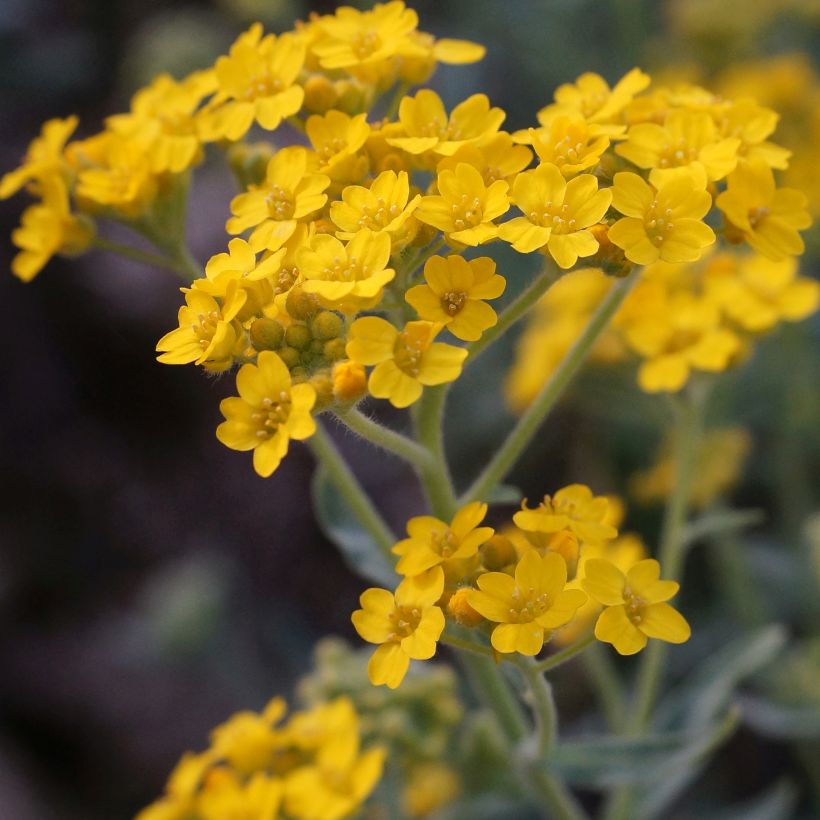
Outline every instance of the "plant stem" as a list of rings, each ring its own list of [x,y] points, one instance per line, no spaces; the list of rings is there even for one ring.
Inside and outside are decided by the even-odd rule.
[[[335,410],[335,415],[351,430],[374,445],[392,453],[410,464],[420,471],[431,464],[433,457],[426,449],[411,439],[377,422],[355,408],[351,408],[347,410]]]
[[[498,315],[498,323],[483,333],[480,339],[472,343],[468,349],[469,353],[466,363],[471,363],[488,347],[502,336],[522,317],[533,307],[552,285],[560,279],[564,272],[556,269],[544,271]]]
[[[391,550],[396,541],[395,537],[379,513],[333,442],[327,431],[320,423],[309,441],[312,451],[328,472],[329,476],[355,516],[371,536],[379,548],[393,563],[396,559]]]
[[[187,271],[182,267],[179,261],[170,257],[137,248],[99,236],[94,237],[93,246],[98,249],[118,254],[123,257],[139,263],[172,271],[176,273],[187,280],[186,275]]]
[[[613,285],[580,336],[529,407],[520,418],[499,449],[481,473],[460,499],[461,504],[476,500],[486,499],[515,463],[563,392],[566,387],[585,361],[592,347],[626,297],[637,278],[636,274],[632,274]]]
[[[594,688],[608,726],[612,732],[622,732],[626,715],[626,701],[621,682],[605,647],[597,644],[582,656],[588,676]]]
[[[432,456],[432,460],[421,469],[420,476],[431,508],[435,516],[449,521],[458,507],[455,496],[444,449],[443,426],[444,407],[447,395],[447,384],[425,388],[423,396],[417,406],[416,419],[417,438]]]
[[[556,668],[562,665],[590,646],[595,640],[594,634],[591,633],[578,641],[540,661],[536,662],[535,667],[539,672],[545,672]]]
[[[444,632],[440,638],[439,642],[456,648],[492,658],[495,656],[490,648],[466,639],[458,637],[450,633]]]

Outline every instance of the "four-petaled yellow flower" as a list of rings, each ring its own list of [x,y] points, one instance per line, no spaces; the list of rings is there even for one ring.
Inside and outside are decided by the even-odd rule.
[[[400,541],[393,547],[393,552],[401,557],[395,569],[398,573],[408,576],[418,575],[436,566],[475,556],[479,547],[493,536],[494,528],[478,526],[487,514],[487,503],[472,502],[458,511],[449,524],[432,516],[418,516],[410,519],[407,524],[408,538]]]
[[[481,574],[477,580],[478,589],[469,594],[469,604],[485,618],[498,624],[493,630],[491,637],[492,646],[500,653],[516,652],[529,656],[537,655],[543,647],[546,633],[565,625],[572,619],[577,609],[587,601],[587,594],[577,589],[566,589],[567,567],[564,558],[555,553],[540,554],[535,550],[527,551],[515,567],[515,578],[501,571]]]
[[[701,219],[710,210],[712,198],[705,188],[705,177],[702,173],[681,169],[659,181],[654,174],[650,175],[650,184],[636,174],[629,172],[615,173],[612,191],[612,206],[625,216],[614,224],[608,231],[608,239],[623,250],[627,258],[636,264],[647,265],[660,259],[669,262],[687,262],[699,259],[705,248],[715,242],[715,233]]]
[[[543,162],[537,169],[520,173],[513,184],[512,200],[525,215],[503,223],[498,230],[499,236],[512,244],[514,249],[524,254],[544,247],[560,267],[566,269],[572,267],[580,257],[590,256],[598,250],[599,244],[589,229],[603,218],[613,198],[610,189],[598,190],[598,181],[592,174],[583,174],[567,181],[557,166]]]
[[[742,163],[727,179],[727,189],[717,197],[716,204],[726,217],[731,228],[756,251],[774,260],[803,253],[804,243],[798,232],[811,226],[811,218],[807,210],[807,198],[802,192],[791,188],[777,188],[771,168],[761,159]]]
[[[603,126],[588,123],[582,116],[573,112],[556,113],[543,127],[537,129],[531,128],[527,131],[526,141],[532,145],[540,160],[557,166],[565,177],[569,177],[581,171],[595,167],[610,144],[610,137],[617,134],[623,130],[623,126]],[[525,140],[522,134],[521,141]]]
[[[405,298],[416,310],[422,319],[443,324],[457,338],[467,341],[478,340],[483,332],[497,323],[497,314],[484,300],[498,298],[506,288],[506,280],[495,272],[496,266],[494,261],[488,257],[480,257],[469,261],[460,256],[452,255],[445,258],[436,255],[428,260],[424,269],[425,285],[417,285],[407,291]]]
[[[509,210],[508,183],[500,179],[487,186],[481,174],[475,167],[466,163],[459,163],[454,170],[443,169],[437,176],[437,184],[440,195],[432,195],[423,197],[416,214],[419,220],[444,232],[450,240],[469,246],[476,246],[496,238],[499,228],[492,222]]]
[[[368,389],[374,397],[387,399],[397,408],[407,407],[420,397],[424,386],[431,386],[453,381],[460,375],[468,350],[433,341],[442,325],[423,321],[408,322],[402,332],[385,320],[378,317],[370,316],[358,319],[351,326],[346,351],[350,359],[364,365],[376,365],[368,380]]]
[[[398,586],[394,594],[385,589],[371,587],[360,596],[361,609],[353,613],[352,622],[359,635],[370,643],[379,644],[368,665],[369,679],[375,685],[386,685],[392,689],[397,688],[405,677],[411,659],[427,660],[435,654],[437,642],[445,626],[444,612],[436,604],[442,596],[444,585],[444,574],[441,567],[435,567],[422,575],[405,578]]]
[[[654,559],[641,560],[625,573],[607,560],[591,559],[585,563],[584,589],[595,600],[606,607],[596,622],[595,635],[598,640],[612,644],[620,655],[636,654],[646,646],[648,637],[678,644],[687,641],[691,634],[690,627],[681,614],[666,602],[678,592],[679,583],[660,579],[660,564]]]
[[[237,374],[236,381],[239,397],[228,397],[220,403],[220,410],[227,420],[218,426],[216,433],[218,439],[229,448],[241,451],[253,450],[253,465],[259,476],[268,477],[274,472],[287,452],[290,439],[302,440],[311,436],[317,429],[311,412],[316,400],[315,388],[306,383],[292,385],[290,372],[278,355],[270,350],[259,353],[256,365],[249,363],[242,366]]]

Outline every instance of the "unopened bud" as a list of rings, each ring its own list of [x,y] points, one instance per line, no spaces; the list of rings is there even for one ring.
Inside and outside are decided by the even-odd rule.
[[[286,311],[292,318],[306,321],[316,314],[320,309],[319,299],[314,295],[305,292],[301,287],[295,286],[289,291],[286,301]]]
[[[287,328],[285,332],[285,340],[288,345],[301,351],[305,350],[310,344],[313,337],[307,325],[294,323]]]
[[[511,540],[507,537],[500,534],[496,534],[480,548],[482,561],[485,568],[490,571],[499,571],[515,562],[517,558],[517,553]]]
[[[332,371],[332,386],[334,398],[339,402],[348,403],[356,401],[366,393],[367,378],[364,366],[350,360],[336,362]]]
[[[313,319],[310,326],[315,339],[328,340],[336,338],[341,334],[344,325],[341,317],[337,314],[330,311],[320,311]]]
[[[344,338],[334,338],[325,343],[324,348],[324,356],[330,361],[337,361],[344,358],[346,355],[346,342]]]
[[[284,329],[280,323],[274,319],[266,318],[257,318],[251,325],[250,330],[250,338],[253,345],[257,350],[277,350],[282,343],[285,333]]]
[[[333,82],[323,75],[313,75],[304,84],[304,109],[310,112],[322,114],[335,106],[339,98],[339,94]]]
[[[467,627],[476,627],[484,620],[482,615],[475,610],[469,603],[469,595],[472,590],[466,587],[463,587],[456,590],[450,598],[447,607],[448,614],[458,623]]]

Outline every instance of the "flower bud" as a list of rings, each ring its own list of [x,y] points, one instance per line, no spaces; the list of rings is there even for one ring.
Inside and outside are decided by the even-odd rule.
[[[308,320],[320,310],[319,300],[315,295],[306,293],[301,287],[296,286],[292,288],[288,294],[285,305],[287,312],[292,318],[300,320]]]
[[[322,114],[335,106],[340,95],[333,83],[325,75],[317,74],[308,78],[304,85],[304,109],[312,113]]]
[[[346,355],[346,340],[343,338],[335,338],[325,343],[323,352],[326,358],[330,361],[337,361],[344,358]]]
[[[250,336],[253,346],[258,350],[277,350],[282,343],[285,333],[284,329],[280,323],[274,319],[266,318],[257,318],[251,325],[250,330]]]
[[[484,620],[482,615],[477,612],[469,603],[468,599],[471,588],[463,587],[456,590],[450,598],[447,604],[447,612],[455,621],[463,626],[470,627],[476,627]]]
[[[300,354],[298,350],[292,347],[285,346],[279,349],[277,352],[280,357],[289,368],[293,368],[300,364]]]
[[[365,368],[361,364],[348,360],[336,362],[332,371],[333,394],[336,400],[343,403],[348,403],[356,401],[366,393],[367,378]]]
[[[517,560],[517,553],[511,540],[507,537],[500,534],[496,534],[480,548],[482,558],[482,562],[485,568],[490,571],[499,571],[513,563]]]
[[[310,344],[313,337],[307,325],[294,323],[287,328],[285,332],[285,340],[288,345],[301,351],[305,350]]]
[[[323,340],[328,340],[336,338],[341,334],[343,327],[343,319],[337,314],[326,310],[318,313],[313,319],[310,324],[311,330],[315,338]]]

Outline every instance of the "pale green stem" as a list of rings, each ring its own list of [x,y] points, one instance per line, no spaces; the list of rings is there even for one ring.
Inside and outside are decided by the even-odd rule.
[[[437,517],[449,521],[455,513],[458,507],[455,496],[444,449],[443,426],[444,407],[447,395],[447,385],[426,388],[418,404],[415,417],[418,440],[432,456],[432,462],[421,470],[420,475],[431,509]]]
[[[595,636],[591,633],[578,641],[563,649],[536,663],[535,668],[540,672],[545,672],[556,668],[562,665],[583,651],[595,641]]]
[[[99,236],[95,236],[92,246],[98,249],[114,253],[130,260],[149,266],[173,271],[187,281],[187,271],[181,264],[179,260],[163,255],[140,249]]]
[[[493,658],[495,653],[489,648],[470,640],[458,637],[446,632],[442,634],[439,640],[440,643],[477,654]]]
[[[565,389],[585,361],[595,343],[625,299],[637,278],[637,274],[632,274],[613,285],[580,336],[531,404],[520,418],[499,449],[481,473],[460,499],[460,504],[486,499],[513,466],[530,442],[542,423]]]
[[[539,301],[551,286],[560,279],[564,272],[556,270],[545,270],[499,314],[497,324],[483,333],[480,339],[472,343],[468,348],[469,353],[466,363],[471,363],[485,350],[502,336]]]
[[[337,409],[333,412],[348,428],[377,447],[392,453],[410,464],[419,471],[431,466],[433,458],[428,451],[413,440],[375,421],[355,408],[344,410]]]
[[[608,649],[596,643],[583,657],[586,670],[610,730],[619,733],[623,731],[627,711],[626,700],[621,681],[608,654]]]
[[[325,428],[319,423],[315,433],[308,441],[314,454],[326,469],[331,480],[348,505],[355,516],[370,535],[381,551],[390,559],[391,563],[396,559],[391,550],[396,541],[395,537],[340,453]]]
[[[675,482],[666,507],[658,554],[662,575],[666,579],[677,580],[681,573],[686,547],[686,524],[697,462],[699,446],[703,430],[704,412],[708,386],[702,383],[689,385],[689,392],[684,394],[676,404],[676,415],[674,456],[676,467]],[[634,702],[626,724],[626,734],[638,737],[646,731],[658,693],[664,669],[668,646],[663,641],[652,641],[642,654],[635,685],[636,692]],[[607,807],[606,816],[610,820],[627,820],[631,819],[635,793],[634,787],[626,786],[615,791]]]

